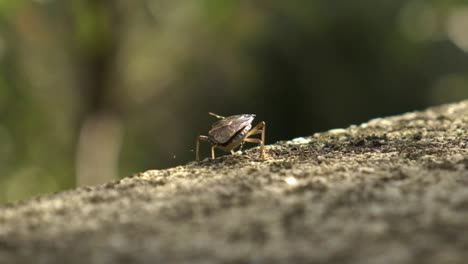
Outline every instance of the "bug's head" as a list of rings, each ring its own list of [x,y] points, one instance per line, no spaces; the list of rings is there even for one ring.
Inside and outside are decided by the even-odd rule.
[[[245,121],[249,120],[249,122],[252,122],[256,116],[255,114],[239,114],[241,115],[237,115],[235,116],[241,120],[245,120]]]
[[[243,115],[249,117],[253,119],[257,116],[255,114],[245,114]]]

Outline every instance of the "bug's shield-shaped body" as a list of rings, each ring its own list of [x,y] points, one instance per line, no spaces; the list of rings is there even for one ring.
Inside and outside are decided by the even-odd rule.
[[[260,144],[260,154],[262,158],[264,155],[265,129],[265,122],[261,122],[252,128],[252,122],[255,118],[255,114],[243,114],[224,117],[212,113],[208,113],[211,115],[221,119],[214,123],[207,136],[199,135],[196,142],[196,160],[199,160],[199,141],[208,141],[212,145],[211,149],[212,159],[215,158],[214,148],[218,148],[224,150],[224,151],[233,153],[233,150],[240,146],[245,142]],[[261,139],[255,138],[250,138],[251,135],[261,134]]]
[[[241,115],[236,115],[227,117],[220,120],[216,122],[212,125],[212,128],[209,132],[209,137],[211,142],[219,147],[223,147],[227,149],[232,149],[236,147],[241,144],[244,137],[251,128],[252,126],[251,124],[254,119],[255,115],[251,114],[243,114]],[[228,145],[234,145],[229,147]]]

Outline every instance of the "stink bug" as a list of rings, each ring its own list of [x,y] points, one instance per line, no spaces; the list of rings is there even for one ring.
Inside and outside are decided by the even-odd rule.
[[[243,114],[226,117],[220,116],[210,112],[209,114],[219,119],[218,121],[213,124],[211,129],[208,133],[208,136],[201,135],[197,137],[196,146],[196,160],[199,161],[199,144],[200,140],[209,142],[211,145],[211,156],[213,160],[215,157],[215,153],[214,149],[218,148],[224,151],[234,153],[234,149],[240,146],[242,149],[243,142],[247,142],[260,144],[260,155],[263,159],[264,155],[265,131],[265,122],[263,121],[252,128],[252,122],[255,116],[254,114]],[[249,138],[251,135],[261,134],[261,139],[255,138]]]

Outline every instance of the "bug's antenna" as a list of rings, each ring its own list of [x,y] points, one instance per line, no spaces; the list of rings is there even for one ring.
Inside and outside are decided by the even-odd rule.
[[[224,119],[225,117],[215,114],[211,112],[207,112],[210,114],[208,115],[211,115],[219,119]]]

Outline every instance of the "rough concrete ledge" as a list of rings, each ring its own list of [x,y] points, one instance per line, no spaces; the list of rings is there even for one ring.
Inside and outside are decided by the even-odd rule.
[[[257,148],[244,153],[158,171],[149,171],[100,186],[73,190],[0,207],[0,263],[313,263],[467,263],[468,253],[468,100],[458,103],[393,117],[376,119],[364,124],[343,129],[337,129],[307,137],[277,143],[267,147],[267,157],[264,161],[257,158]]]

